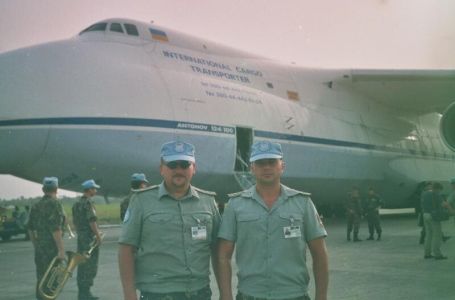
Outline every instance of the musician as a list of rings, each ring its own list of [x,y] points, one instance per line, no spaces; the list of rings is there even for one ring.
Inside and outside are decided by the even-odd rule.
[[[91,248],[91,244],[96,240],[99,245],[101,242],[101,238],[97,223],[97,219],[95,207],[91,199],[96,194],[97,190],[100,186],[96,184],[94,180],[91,179],[86,181],[82,184],[83,190],[83,194],[79,201],[74,204],[72,208],[73,222],[77,232],[77,249],[80,254],[86,252]],[[77,278],[78,290],[78,300],[88,300],[99,299],[91,293],[90,289],[93,285],[94,279],[97,273],[99,252],[98,246],[92,253],[88,261],[78,266]]]
[[[54,177],[45,177],[43,180],[43,188],[44,196],[36,203],[32,206],[27,227],[30,239],[34,247],[37,281],[36,290],[36,295],[37,299],[44,299],[39,295],[38,288],[39,284],[52,260],[57,256],[61,259],[65,258],[63,242],[64,215],[62,207],[57,200],[58,178]]]

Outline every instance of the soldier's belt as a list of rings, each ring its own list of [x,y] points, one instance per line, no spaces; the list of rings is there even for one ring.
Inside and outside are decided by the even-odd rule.
[[[273,298],[262,298],[250,296],[239,292],[236,297],[236,300],[276,300]],[[299,297],[280,299],[281,300],[311,300],[311,299],[308,295],[299,296]]]
[[[158,300],[156,299],[163,300],[171,300],[194,299],[199,299],[203,300],[207,299],[211,299],[211,294],[212,294],[209,286],[208,286],[193,292],[178,292],[160,293],[142,292],[141,290],[141,295],[140,299],[143,300]]]

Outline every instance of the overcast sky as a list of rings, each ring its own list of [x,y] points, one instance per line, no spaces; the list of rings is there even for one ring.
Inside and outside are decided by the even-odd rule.
[[[227,1],[207,0],[137,0],[133,1],[105,0],[0,0],[0,53],[22,47],[72,37],[91,24],[103,19],[115,17],[124,17],[148,22],[152,20],[157,24],[265,56],[302,65],[315,67],[374,68],[455,68],[455,0],[318,0],[231,0]],[[31,184],[6,176],[0,176],[0,198],[40,195],[40,186]]]

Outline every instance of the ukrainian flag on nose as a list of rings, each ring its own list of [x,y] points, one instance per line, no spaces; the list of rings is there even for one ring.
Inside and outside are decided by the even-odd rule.
[[[167,36],[165,32],[163,31],[151,28],[149,28],[149,30],[152,36],[152,39],[158,40],[160,41],[167,42],[169,41]]]

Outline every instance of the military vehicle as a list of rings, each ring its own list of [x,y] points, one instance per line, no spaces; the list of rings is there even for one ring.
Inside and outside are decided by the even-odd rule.
[[[0,207],[0,237],[3,241],[7,241],[13,236],[23,234],[25,234],[25,240],[29,240],[28,233],[25,226],[28,220],[29,211],[27,207],[22,207],[10,205],[5,207]]]

